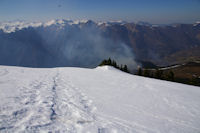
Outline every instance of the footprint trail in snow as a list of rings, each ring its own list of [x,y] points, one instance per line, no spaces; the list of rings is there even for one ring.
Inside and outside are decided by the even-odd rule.
[[[32,133],[39,132],[78,133],[160,133],[158,132],[167,133],[169,132],[184,133],[190,132],[195,133],[200,133],[199,123],[200,119],[200,92],[199,87],[190,86],[174,83],[130,75],[110,67],[103,67],[94,69],[72,68],[35,69],[31,68],[16,67],[0,66],[0,132],[5,133],[19,132],[20,133],[28,132]]]

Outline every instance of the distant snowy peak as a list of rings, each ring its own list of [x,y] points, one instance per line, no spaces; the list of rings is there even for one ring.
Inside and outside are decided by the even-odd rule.
[[[57,19],[55,20],[51,20],[44,23],[44,26],[59,25],[63,26],[67,25],[71,25],[75,24],[75,25],[83,23],[86,23],[90,20],[74,20],[76,21],[70,20],[61,19]]]
[[[123,25],[128,23],[128,22],[120,20],[116,21],[112,21],[102,22],[103,21],[97,22],[98,27],[99,26],[104,25],[106,26],[117,25],[115,24],[119,25]]]
[[[102,22],[104,21],[97,22],[90,20],[78,20],[60,19],[55,19],[45,22],[32,22],[20,21],[18,20],[16,21],[0,22],[0,30],[2,30],[7,33],[16,32],[14,31],[20,30],[24,28],[33,27],[46,27],[55,26],[59,28],[64,28],[62,27],[68,26],[77,25],[81,27],[85,24],[91,26],[89,25],[104,26],[120,25],[124,25],[131,22],[129,22],[120,20],[116,21],[108,21]],[[140,25],[144,26],[153,27],[167,26],[171,26],[175,27],[178,25],[154,25],[147,22],[140,21],[135,23],[133,22],[130,23],[133,24]],[[197,26],[200,25],[200,21],[197,21],[197,22],[193,24],[193,26]]]
[[[53,25],[65,25],[66,22],[63,20],[51,20],[45,23],[44,24],[45,27]]]
[[[32,22],[18,21],[12,21],[8,22],[1,22],[0,25],[0,30],[1,28],[4,32],[9,33],[17,31],[15,30],[20,30],[24,28],[33,27],[37,27],[42,26],[43,23],[41,22]]]
[[[193,24],[193,26],[197,26],[200,25],[200,21],[197,21],[197,22]]]
[[[127,23],[128,23],[128,22],[120,20],[116,21],[110,21],[106,23],[111,24],[116,24],[123,25]]]
[[[142,21],[138,21],[136,24],[140,25],[147,26],[151,27],[153,25],[147,22]]]
[[[77,20],[73,21],[73,20],[57,19],[53,20],[55,19],[45,22],[34,22],[18,21],[14,21],[4,22],[0,22],[0,30],[2,30],[7,33],[15,32],[16,30],[20,30],[24,28],[33,27],[41,27],[39,26],[48,27],[54,25],[59,27],[61,28],[67,25],[77,25],[84,24],[92,22],[96,24],[96,23],[90,20]]]
[[[44,26],[58,25],[62,26],[69,25],[73,25],[84,24],[89,22],[92,20],[73,20],[75,21],[71,20],[59,19],[55,20],[51,20],[45,23],[44,22]]]

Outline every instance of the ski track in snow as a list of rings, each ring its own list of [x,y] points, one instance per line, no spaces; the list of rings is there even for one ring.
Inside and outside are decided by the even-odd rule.
[[[4,67],[0,69],[0,86],[11,87],[7,84],[15,85],[15,95],[4,96],[6,97],[3,99],[10,99],[0,104],[0,132],[6,133],[19,132],[55,132],[78,133],[133,133],[159,133],[163,131],[161,129],[151,128],[142,123],[138,120],[141,116],[147,118],[147,120],[154,120],[154,122],[163,122],[167,127],[171,125],[172,131],[180,131],[172,129],[176,127],[183,127],[181,128],[190,129],[194,132],[200,132],[200,128],[192,125],[193,121],[192,120],[186,121],[179,118],[174,118],[153,112],[145,110],[139,107],[128,104],[126,105],[129,111],[133,111],[136,121],[131,121],[120,118],[99,112],[92,100],[83,92],[84,89],[77,87],[75,83],[71,79],[71,75],[67,73],[63,74],[60,68],[55,68],[41,74],[37,75],[37,71],[33,72],[33,76],[30,78],[18,79],[13,76],[20,77],[20,75],[24,75],[29,69],[18,68],[17,72],[9,70]],[[159,91],[150,85],[144,85],[147,91],[153,92],[151,95],[152,100],[160,97],[169,108],[182,108],[185,112],[187,107],[178,103],[178,101],[172,103],[172,97],[166,95],[164,96],[159,96]],[[195,112],[200,107],[196,106],[194,112],[186,112],[193,117],[200,112]],[[143,88],[135,90],[143,93]],[[160,106],[158,102],[153,105],[153,107]],[[136,85],[134,87],[136,88],[141,87]]]

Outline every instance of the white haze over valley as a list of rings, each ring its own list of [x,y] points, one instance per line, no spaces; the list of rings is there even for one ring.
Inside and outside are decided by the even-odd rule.
[[[116,60],[120,64],[127,64],[131,68],[136,68],[137,65],[134,60],[134,55],[132,49],[124,42],[113,40],[110,39],[105,32],[106,31],[101,30],[102,26],[106,23],[98,23],[88,20],[73,21],[71,20],[64,20],[53,20],[46,22],[28,22],[22,21],[0,22],[0,35],[1,33],[0,41],[2,42],[0,52],[2,54],[2,58],[0,58],[2,65],[12,65],[34,67],[46,67],[65,66],[88,67],[95,67],[104,59],[108,59],[109,57]],[[114,24],[125,23],[122,21],[118,21],[116,22],[107,22],[106,25],[110,24]],[[7,59],[18,57],[18,60],[7,60]],[[8,54],[7,50],[8,51],[13,51],[12,54]],[[54,60],[54,62],[51,61]]]
[[[199,25],[199,22],[189,26],[192,29],[182,28],[178,24],[166,25],[153,25],[146,22],[128,23],[130,22],[120,21],[96,22],[89,20],[72,20],[58,19],[45,22],[34,22],[18,21],[0,22],[0,65],[22,66],[29,67],[84,67],[95,68],[102,60],[110,58],[114,59],[119,65],[124,64],[128,65],[128,69],[135,70],[139,64],[136,63],[135,58],[138,62],[143,61],[149,61],[155,64],[160,65],[159,63],[167,65],[174,63],[170,62],[165,63],[162,59],[172,52],[172,54],[175,50],[182,50],[188,48],[199,45],[190,39],[196,39],[195,35],[186,38],[193,44],[185,43],[183,47],[181,40],[180,41],[179,36],[185,38],[186,33],[194,29],[198,29]],[[174,33],[177,32],[177,39],[174,34],[172,37],[170,32]],[[164,38],[171,38],[168,40],[162,38]],[[161,29],[163,33],[159,33]],[[196,34],[196,30],[192,31]]]

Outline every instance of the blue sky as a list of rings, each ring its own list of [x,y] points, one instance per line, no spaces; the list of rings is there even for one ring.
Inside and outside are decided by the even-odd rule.
[[[39,21],[39,20],[44,21],[52,19],[60,19],[60,18],[77,20],[75,19],[91,19],[97,21],[118,20],[135,21],[133,22],[140,21],[144,21],[152,23],[162,24],[169,23],[192,23],[200,20],[200,0],[0,0],[0,21],[18,20],[22,20]]]

